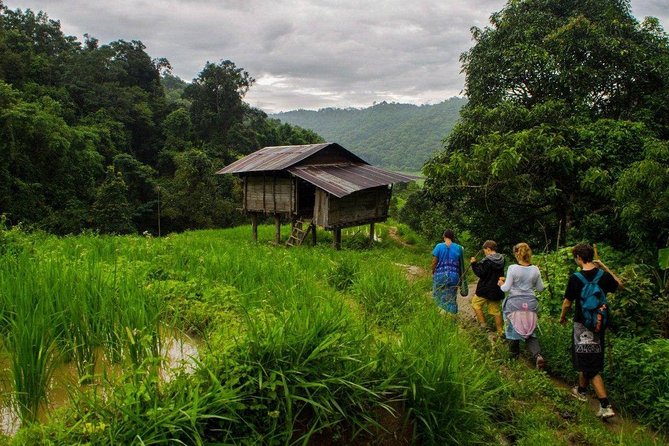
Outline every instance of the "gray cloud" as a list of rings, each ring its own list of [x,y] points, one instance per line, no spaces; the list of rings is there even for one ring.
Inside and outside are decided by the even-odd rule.
[[[435,103],[460,93],[464,83],[458,56],[472,45],[469,28],[487,26],[490,14],[504,7],[505,0],[436,1],[422,0],[382,0],[375,2],[355,0],[134,0],[99,1],[81,0],[5,0],[6,7],[46,11],[51,18],[60,20],[64,32],[81,38],[86,32],[104,43],[118,39],[143,41],[152,57],[165,57],[171,62],[175,74],[189,81],[197,75],[207,61],[231,60],[248,71],[257,81],[245,98],[248,102],[269,112],[299,108],[366,106],[383,100],[416,103]],[[636,17],[652,15],[667,23],[666,0],[639,0],[632,3]]]

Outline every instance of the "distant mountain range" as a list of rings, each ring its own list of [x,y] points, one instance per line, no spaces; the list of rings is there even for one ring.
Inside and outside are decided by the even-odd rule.
[[[390,169],[405,171],[419,171],[424,163],[434,153],[442,148],[442,141],[450,132],[459,118],[459,110],[467,103],[466,99],[454,97],[438,104],[418,106],[414,105],[382,102],[363,109],[349,108],[345,109],[331,108],[322,109],[317,111],[301,110],[277,113],[269,116],[285,122],[315,131],[327,141],[338,143],[370,163]]]

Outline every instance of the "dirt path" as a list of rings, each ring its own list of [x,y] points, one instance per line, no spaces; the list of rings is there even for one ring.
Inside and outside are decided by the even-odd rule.
[[[645,427],[634,420],[623,417],[616,408],[614,400],[614,409],[617,415],[603,421],[603,424],[610,430],[618,434],[632,432]],[[469,294],[465,297],[458,295],[458,315],[459,319],[465,322],[464,326],[476,325],[476,319],[474,311],[471,305],[471,299],[475,294],[476,282],[469,284]],[[570,395],[573,384],[556,377],[548,375],[553,384],[558,388],[563,389],[566,394]],[[591,392],[588,396],[588,404],[594,414],[599,410],[599,401]],[[488,336],[491,343],[495,342],[494,336],[491,331]],[[534,365],[527,361],[526,364],[529,369],[533,369]],[[576,379],[576,372],[574,372],[574,379]]]

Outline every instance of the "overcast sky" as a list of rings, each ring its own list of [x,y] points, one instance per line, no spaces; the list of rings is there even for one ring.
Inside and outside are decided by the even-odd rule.
[[[370,1],[336,0],[5,0],[5,7],[46,11],[51,19],[59,20],[65,34],[75,36],[81,41],[85,32],[105,43],[115,40],[141,40],[152,58],[165,57],[170,61],[175,75],[189,82],[201,71],[206,61],[217,62],[228,59],[249,72],[257,81],[245,98],[247,102],[268,112],[329,107],[365,107],[381,101],[422,104],[439,102],[462,93],[464,78],[460,71],[459,55],[472,45],[469,29],[473,26],[486,27],[490,14],[504,7],[505,0],[382,0]],[[640,19],[648,15],[658,17],[666,29],[669,22],[668,0],[632,0],[633,13]]]

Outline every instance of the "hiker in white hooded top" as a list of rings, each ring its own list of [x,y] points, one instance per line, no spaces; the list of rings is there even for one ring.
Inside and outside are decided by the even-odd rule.
[[[509,347],[512,357],[517,358],[520,352],[520,341],[524,339],[538,369],[543,369],[545,362],[541,354],[540,346],[535,333],[537,321],[538,302],[534,291],[543,291],[544,287],[539,268],[531,264],[532,251],[526,243],[518,243],[513,249],[517,264],[509,266],[506,277],[500,277],[498,284],[508,295],[503,304],[503,313],[506,324],[505,335],[510,343]]]

